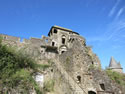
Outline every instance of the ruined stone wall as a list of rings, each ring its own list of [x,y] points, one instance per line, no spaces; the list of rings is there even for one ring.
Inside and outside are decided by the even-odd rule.
[[[48,37],[43,36],[42,39],[34,38],[27,39],[23,39],[23,42],[22,40],[21,42],[19,37],[15,37],[1,34],[0,36],[2,37],[2,43],[8,46],[14,46],[18,49],[16,50],[21,49],[23,49],[24,53],[28,53],[29,54],[33,56],[31,57],[34,57],[37,61],[37,59],[39,60],[46,59],[50,59],[55,57],[55,53],[53,52],[54,53],[44,51],[46,50],[46,46],[50,46],[51,44],[51,39]]]
[[[122,90],[121,92],[120,86],[111,80],[108,76],[105,71],[94,69],[92,69],[91,72],[94,80],[96,84],[95,85],[95,86],[99,85],[98,86],[97,90],[99,94],[121,94],[125,94],[124,91],[125,93],[125,90]],[[104,85],[104,89],[105,89],[104,91],[101,87],[101,83],[102,84]],[[100,92],[101,90],[102,92],[103,93]]]

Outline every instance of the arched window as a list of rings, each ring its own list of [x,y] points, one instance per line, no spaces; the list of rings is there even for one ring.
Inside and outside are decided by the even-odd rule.
[[[63,34],[62,39],[62,44],[65,44],[66,40],[66,38]]]

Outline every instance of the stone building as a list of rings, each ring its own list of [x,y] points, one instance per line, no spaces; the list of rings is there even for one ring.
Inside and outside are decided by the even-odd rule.
[[[119,72],[122,73],[123,72],[123,68],[121,66],[120,62],[116,63],[118,62],[112,57],[111,56],[109,67],[107,67],[113,71]]]

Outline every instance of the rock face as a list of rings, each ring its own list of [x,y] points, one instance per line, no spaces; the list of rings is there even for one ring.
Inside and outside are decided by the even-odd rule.
[[[48,76],[44,75],[44,79],[50,79],[48,78],[55,80],[55,92],[58,94],[125,94],[124,91],[120,90],[119,86],[110,80],[106,73],[105,72],[101,70],[101,64],[99,60],[97,55],[93,53],[91,47],[87,46],[86,47],[86,42],[84,38],[79,35],[78,33],[68,29],[57,26],[53,26],[48,34],[48,37],[42,36],[42,38],[41,39],[33,38],[28,39],[30,40],[24,39],[21,43],[19,38],[6,35],[0,35],[1,36],[3,37],[3,43],[9,46],[12,45],[12,46],[16,46],[20,49],[24,49],[25,51],[29,53],[40,63],[44,61],[51,60],[52,63],[53,61],[52,68],[45,74],[51,74]]]

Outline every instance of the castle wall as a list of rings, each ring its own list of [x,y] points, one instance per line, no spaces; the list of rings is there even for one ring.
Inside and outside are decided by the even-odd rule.
[[[20,41],[20,38],[18,37],[10,36],[2,34],[0,36],[4,39],[2,40],[6,40],[18,42]]]
[[[121,69],[112,69],[112,71],[119,72],[119,73],[123,73],[123,70]]]

